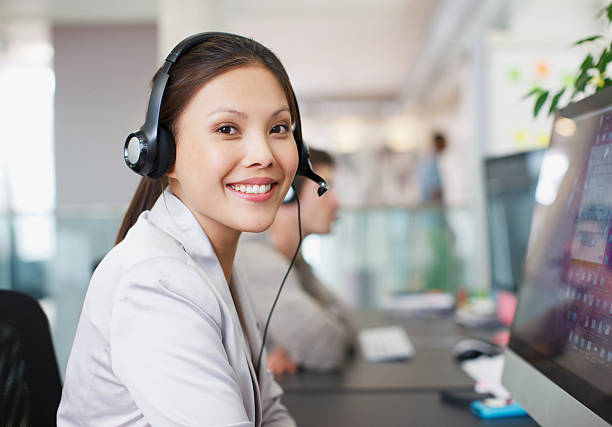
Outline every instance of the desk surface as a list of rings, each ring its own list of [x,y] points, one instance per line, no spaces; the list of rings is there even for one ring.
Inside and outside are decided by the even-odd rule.
[[[412,360],[388,363],[372,363],[365,361],[359,350],[341,371],[330,373],[301,372],[293,375],[280,377],[278,381],[287,394],[330,392],[376,392],[386,390],[393,392],[424,392],[444,390],[472,390],[474,382],[452,359],[450,349],[455,343],[467,336],[469,332],[453,323],[452,319],[416,319],[398,316],[378,311],[357,312],[352,320],[357,329],[395,324],[403,326],[406,330],[415,347],[415,354]]]
[[[399,426],[444,426],[465,427],[479,426],[483,427],[512,426],[538,426],[530,417],[524,417],[494,420],[482,420],[471,414],[467,408],[461,408],[441,403],[437,393],[396,393],[384,392],[377,393],[333,394],[307,395],[285,395],[282,400],[300,427],[341,426],[363,427],[380,426],[390,427]]]
[[[376,391],[382,390],[412,392],[447,390],[472,390],[475,382],[459,368],[451,358],[448,349],[425,349],[416,347],[415,358],[407,361],[388,363],[370,363],[365,361],[357,354],[342,371],[331,373],[323,373],[301,372],[293,375],[280,377],[278,381],[287,394],[323,392],[353,392]]]
[[[405,328],[415,347],[415,355],[410,361],[390,363],[368,363],[358,351],[341,371],[327,374],[308,372],[301,372],[295,375],[277,378],[285,392],[282,400],[301,427],[334,425],[343,426],[402,426],[411,425],[496,426],[533,426],[538,425],[529,417],[499,420],[482,420],[470,413],[468,409],[441,403],[439,395],[440,390],[473,391],[474,382],[452,358],[450,350],[455,343],[469,335],[487,339],[492,332],[468,330],[455,324],[450,318],[436,319],[414,319],[377,311],[355,313],[352,321],[356,329],[396,324]]]

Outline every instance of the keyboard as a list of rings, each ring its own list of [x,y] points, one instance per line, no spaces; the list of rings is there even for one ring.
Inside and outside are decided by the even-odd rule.
[[[403,328],[399,326],[389,326],[387,327],[368,328],[358,331],[358,337],[359,345],[362,353],[367,361],[372,362],[381,362],[408,359],[414,355],[414,348],[408,336]]]

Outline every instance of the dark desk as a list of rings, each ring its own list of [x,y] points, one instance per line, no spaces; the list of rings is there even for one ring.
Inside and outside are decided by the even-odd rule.
[[[456,325],[450,318],[436,319],[414,319],[393,315],[378,311],[357,312],[352,320],[356,329],[397,324],[405,328],[415,348],[415,354],[412,360],[388,363],[372,363],[365,361],[359,350],[341,371],[332,373],[301,372],[297,374],[278,378],[279,382],[287,394],[323,392],[353,392],[378,391],[427,392],[445,390],[471,390],[474,384],[473,380],[461,370],[451,357],[450,350],[455,343],[467,336],[468,331]]]
[[[440,401],[439,392],[443,390],[460,391],[473,391],[474,382],[451,357],[450,350],[455,343],[468,336],[490,338],[491,331],[468,330],[455,324],[451,318],[435,319],[414,319],[377,311],[356,312],[352,320],[356,329],[396,324],[404,327],[415,347],[415,355],[410,361],[389,363],[367,363],[359,351],[341,371],[328,374],[305,372],[277,379],[286,392],[282,400],[300,426],[424,426],[533,426],[538,425],[528,417],[512,419],[485,421],[474,416],[468,409],[445,404]]]
[[[363,427],[382,426],[386,427],[403,426],[446,426],[461,427],[486,426],[490,427],[507,426],[538,426],[531,418],[525,417],[496,420],[483,420],[476,417],[466,409],[448,405],[441,403],[437,393],[384,393],[333,394],[311,395],[287,395],[283,397],[283,401],[300,427],[311,427],[340,426]]]
[[[359,354],[343,369],[339,372],[325,374],[321,373],[301,372],[297,374],[280,378],[279,382],[287,394],[325,392],[334,392],[395,391],[414,392],[448,390],[472,390],[475,382],[454,363],[447,348],[428,349],[418,348],[415,343],[416,351],[413,360],[389,363],[370,363],[363,360]]]

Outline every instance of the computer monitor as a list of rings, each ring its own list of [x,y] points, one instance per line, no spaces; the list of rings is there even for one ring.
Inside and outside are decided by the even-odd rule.
[[[555,118],[550,146],[544,156],[536,191],[536,201],[516,311],[506,356],[502,382],[514,397],[536,421],[543,425],[566,426],[607,425],[612,422],[612,87],[559,111]]]
[[[528,240],[532,215],[535,203],[535,193],[541,164],[545,149],[535,150],[503,156],[486,158],[484,163],[487,213],[491,262],[491,284],[493,289],[517,292]]]

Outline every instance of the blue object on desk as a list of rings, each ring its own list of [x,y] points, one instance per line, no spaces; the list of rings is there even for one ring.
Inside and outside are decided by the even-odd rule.
[[[485,399],[475,401],[470,404],[470,409],[472,413],[481,418],[485,419],[506,418],[524,416],[528,415],[526,411],[516,402],[505,403],[500,399]]]

